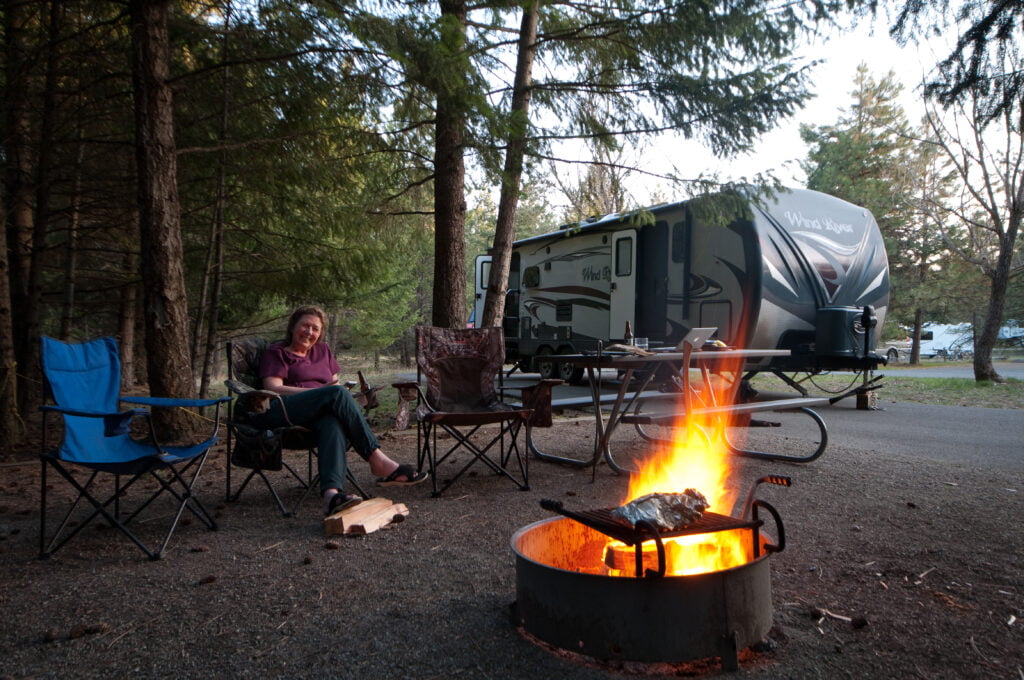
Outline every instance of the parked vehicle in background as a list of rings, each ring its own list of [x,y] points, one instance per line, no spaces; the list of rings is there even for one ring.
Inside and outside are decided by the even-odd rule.
[[[1015,349],[1024,349],[1024,326],[1015,320],[1008,320],[1006,325],[1000,328],[996,344],[1006,348]]]
[[[922,325],[920,353],[920,358],[940,358],[946,360],[965,360],[973,357],[973,332],[972,325],[968,323],[956,324],[942,324],[929,322]],[[889,364],[909,362],[913,345],[910,337],[899,341],[890,341],[886,343],[886,354]]]
[[[875,370],[885,357],[876,347],[875,328],[883,326],[889,298],[889,269],[881,233],[870,211],[825,194],[806,190],[787,190],[764,202],[747,201],[747,214],[721,225],[707,218],[697,200],[658,205],[635,213],[614,214],[566,226],[554,232],[514,242],[503,322],[507,362],[548,377],[579,381],[583,371],[570,363],[560,364],[551,356],[596,350],[600,346],[623,341],[627,324],[634,335],[663,346],[675,346],[692,327],[716,327],[718,340],[733,346],[791,350],[791,354],[746,365],[748,371],[818,372],[825,370]],[[485,254],[476,261],[476,316],[481,319],[491,258]]]

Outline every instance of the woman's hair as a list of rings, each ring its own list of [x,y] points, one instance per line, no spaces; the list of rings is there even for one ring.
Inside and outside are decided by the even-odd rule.
[[[300,319],[304,316],[308,315],[312,315],[319,318],[323,327],[321,334],[317,339],[317,342],[321,342],[323,337],[323,331],[326,331],[327,322],[325,312],[317,306],[303,306],[294,310],[290,317],[287,327],[285,342],[290,343],[293,338],[293,332]]]

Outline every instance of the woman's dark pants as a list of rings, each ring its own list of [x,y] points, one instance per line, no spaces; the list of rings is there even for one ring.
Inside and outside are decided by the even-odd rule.
[[[291,424],[306,427],[314,433],[318,449],[318,467],[321,492],[331,489],[342,489],[346,470],[346,451],[351,446],[365,461],[380,446],[348,388],[338,385],[332,385],[283,396],[283,401]],[[269,411],[251,419],[256,427],[271,429],[288,425],[281,408],[280,402],[275,398]]]

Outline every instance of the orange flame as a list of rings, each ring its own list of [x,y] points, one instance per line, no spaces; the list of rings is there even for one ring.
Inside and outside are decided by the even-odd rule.
[[[673,431],[678,434],[677,439],[657,450],[640,471],[631,476],[628,492],[628,501],[650,493],[679,493],[690,487],[700,491],[709,500],[709,511],[729,515],[736,499],[736,492],[730,489],[728,483],[730,468],[725,439],[728,418],[720,414],[706,414],[702,417],[692,416],[685,422],[679,421]],[[683,575],[716,571],[740,565],[752,559],[750,534],[745,531],[725,531],[666,539],[666,574]],[[706,385],[693,398],[693,408],[732,403],[734,380],[739,380],[741,364],[716,366],[716,374],[725,375],[732,372],[732,380],[720,380],[717,375],[709,377],[711,395]],[[613,550],[628,550],[632,555],[633,549],[614,542],[608,547]],[[645,552],[654,549],[653,542],[644,545]]]

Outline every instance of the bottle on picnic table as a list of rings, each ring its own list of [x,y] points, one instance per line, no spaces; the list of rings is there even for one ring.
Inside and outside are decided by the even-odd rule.
[[[625,323],[624,344],[628,345],[632,345],[634,341],[633,338],[634,338],[631,325],[631,323],[628,319]]]

